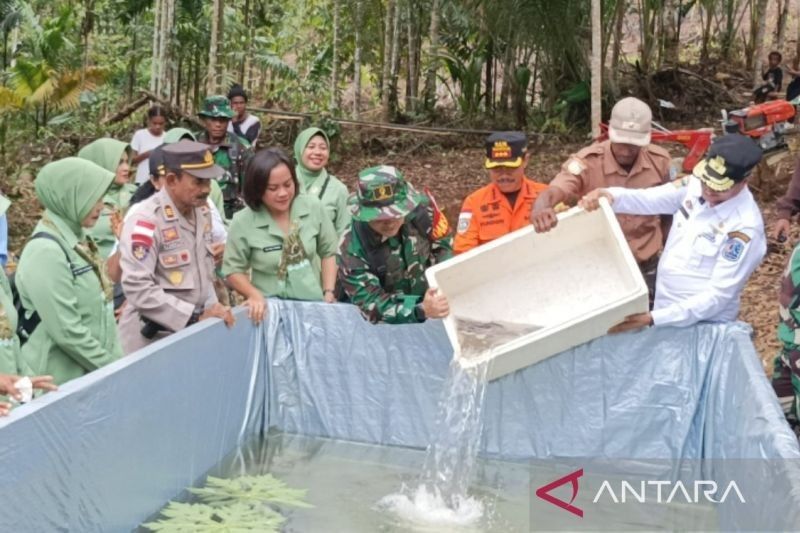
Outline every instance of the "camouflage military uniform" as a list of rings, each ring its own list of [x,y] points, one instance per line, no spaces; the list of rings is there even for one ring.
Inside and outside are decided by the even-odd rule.
[[[774,360],[773,387],[784,409],[791,424],[798,430],[798,414],[800,414],[800,244],[794,250],[790,258],[783,275],[779,291],[779,312],[781,321],[778,326],[778,337],[784,346],[781,351]]]
[[[197,141],[211,146],[215,163],[225,170],[225,174],[218,180],[223,196],[223,206],[217,206],[226,219],[230,220],[234,213],[243,207],[244,203],[241,199],[245,167],[252,154],[249,142],[227,131],[224,141],[218,144],[211,144],[207,131],[203,131],[197,137]],[[228,99],[223,96],[211,96],[206,99],[199,114],[203,118],[220,118],[231,119],[233,115]]]
[[[452,257],[452,243],[447,222],[430,197],[417,192],[404,181],[401,173],[392,167],[383,166],[364,170],[359,176],[358,192],[350,199],[355,208],[352,224],[342,237],[337,258],[339,269],[337,282],[348,300],[357,305],[370,322],[411,323],[425,320],[418,310],[428,287],[424,272],[429,266]],[[382,237],[369,226],[369,221],[393,219],[405,216],[405,222],[395,236],[388,238]]]

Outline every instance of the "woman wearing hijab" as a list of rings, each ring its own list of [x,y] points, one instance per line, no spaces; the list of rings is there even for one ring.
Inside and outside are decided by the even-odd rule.
[[[106,276],[103,261],[95,244],[85,231],[97,223],[103,208],[103,200],[114,179],[115,174],[85,159],[71,157],[47,164],[39,173],[35,182],[36,194],[45,211],[23,251],[16,272],[16,285],[28,319],[35,311],[40,320],[21,352],[21,358],[35,373],[52,375],[57,385],[83,375],[118,359],[122,354],[113,314],[112,285]]]
[[[109,257],[116,241],[112,226],[112,219],[116,212],[120,217],[127,208],[137,187],[130,183],[130,146],[123,142],[109,138],[102,138],[92,142],[79,151],[78,157],[90,161],[115,174],[114,180],[104,198],[104,207],[96,225],[87,231],[97,245],[103,259]]]
[[[296,164],[295,170],[303,193],[317,197],[322,203],[333,225],[337,235],[341,236],[350,225],[351,215],[347,203],[349,194],[346,186],[337,178],[327,172],[326,167],[330,156],[329,141],[327,134],[321,129],[313,127],[300,132],[293,147]]]

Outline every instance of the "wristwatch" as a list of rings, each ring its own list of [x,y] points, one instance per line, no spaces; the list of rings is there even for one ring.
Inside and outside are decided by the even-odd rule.
[[[415,305],[414,310],[414,315],[418,322],[424,322],[426,319],[426,317],[423,306],[421,303],[419,303]]]
[[[190,317],[189,321],[187,322],[186,327],[190,326],[198,322],[200,317],[202,313],[201,311],[195,310]]]

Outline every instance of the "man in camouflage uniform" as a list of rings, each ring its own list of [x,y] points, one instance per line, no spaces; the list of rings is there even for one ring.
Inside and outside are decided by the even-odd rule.
[[[359,175],[357,192],[349,199],[353,210],[353,220],[349,229],[343,235],[338,254],[338,283],[346,298],[358,307],[370,322],[403,323],[421,322],[429,318],[441,318],[447,316],[449,308],[446,298],[435,289],[429,289],[424,273],[425,269],[452,256],[452,245],[448,223],[430,195],[419,193],[407,183],[399,170],[390,166],[379,166],[363,170]]]
[[[234,114],[229,101],[225,96],[218,95],[207,97],[204,102],[199,114],[205,125],[206,130],[199,134],[197,140],[210,146],[213,154],[215,163],[224,169],[225,173],[218,181],[222,192],[222,199],[212,199],[220,212],[224,215],[226,220],[230,220],[234,213],[245,206],[241,198],[246,163],[253,153],[247,140],[227,131],[228,125]]]
[[[775,358],[772,384],[791,426],[800,434],[800,425],[797,418],[800,413],[800,243],[794,250],[790,258],[783,275],[779,291],[779,313],[781,321],[778,326],[778,337],[783,345],[781,352]]]

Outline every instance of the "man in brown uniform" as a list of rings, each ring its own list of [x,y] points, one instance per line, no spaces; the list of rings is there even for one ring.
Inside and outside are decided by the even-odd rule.
[[[785,240],[788,236],[791,225],[791,219],[800,212],[800,159],[798,159],[790,182],[786,192],[776,203],[776,220],[770,232],[770,237],[781,241]]]
[[[599,142],[583,149],[570,157],[557,175],[550,183],[550,187],[541,193],[535,203],[530,219],[537,232],[548,231],[558,223],[553,207],[562,202],[572,203],[595,189],[617,186],[636,189],[653,187],[669,181],[670,155],[666,150],[650,144],[652,113],[647,104],[635,98],[629,97],[619,101],[613,108],[609,125],[609,141]],[[659,216],[617,215],[622,230],[645,278],[652,298],[654,293],[657,263],[664,240]]]
[[[215,164],[207,145],[184,140],[164,147],[162,152],[165,169],[164,185],[160,191],[143,202],[134,215],[125,223],[120,240],[122,283],[127,302],[119,323],[120,340],[126,355],[198,321],[213,317],[222,318],[229,326],[234,322],[230,309],[218,303],[213,289],[214,269],[211,216],[206,202],[210,191],[210,180],[222,175],[223,169]]]

